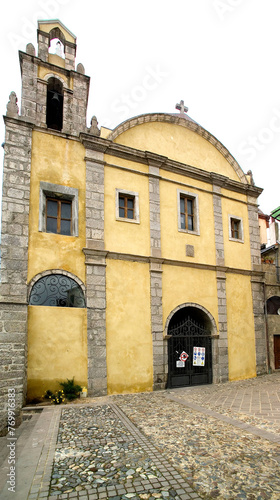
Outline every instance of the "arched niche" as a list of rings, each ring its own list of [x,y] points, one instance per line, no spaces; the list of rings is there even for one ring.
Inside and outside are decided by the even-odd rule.
[[[63,126],[63,84],[58,78],[54,77],[50,77],[48,80],[47,89],[47,100],[46,123],[48,128],[55,130],[61,131]]]

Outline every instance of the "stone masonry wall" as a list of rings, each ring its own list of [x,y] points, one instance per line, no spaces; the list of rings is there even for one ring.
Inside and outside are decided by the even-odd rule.
[[[150,289],[151,311],[151,320],[153,351],[153,384],[154,390],[165,389],[167,380],[167,352],[166,354],[167,344],[163,337],[163,321],[162,298],[162,266],[158,263],[150,262]],[[159,175],[159,167],[150,154],[149,163],[149,195],[150,229],[150,245],[152,257],[161,257],[161,239],[160,216],[160,198]]]
[[[227,325],[227,308],[226,285],[226,273],[223,271],[217,271],[217,294],[218,304],[219,338],[217,342],[217,351],[215,354],[216,363],[214,363],[213,372],[214,383],[220,383],[228,380],[228,348]],[[215,234],[216,256],[216,262],[217,266],[224,266],[224,242],[221,197],[221,190],[220,186],[213,185],[213,190],[215,194],[213,194],[214,226]]]
[[[255,332],[256,358],[256,366],[257,374],[259,375],[267,372],[267,358],[266,335],[264,309],[264,280],[260,272],[260,276],[253,276],[251,281],[252,285],[253,312],[254,316]],[[248,196],[248,214],[250,233],[251,260],[252,266],[252,271],[261,272],[260,233],[258,215],[258,207],[256,203],[256,199]]]
[[[87,311],[88,356],[88,389],[90,395],[102,395],[107,393],[106,341],[106,324],[105,320],[106,308],[106,262],[104,248],[104,172],[103,153],[86,149],[86,237],[87,245],[84,251],[86,258]]]
[[[26,362],[27,340],[27,270],[29,206],[30,186],[31,146],[32,129],[30,125],[19,118],[16,119],[5,117],[6,127],[4,167],[3,180],[1,257],[0,313],[1,334],[0,339],[0,432],[4,433],[7,422],[7,399],[8,389],[15,389],[16,409],[15,407],[17,421],[20,421],[21,408],[25,398],[26,390]]]

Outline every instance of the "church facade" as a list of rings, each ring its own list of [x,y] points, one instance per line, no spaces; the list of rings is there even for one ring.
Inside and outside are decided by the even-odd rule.
[[[111,130],[98,126],[96,118],[92,118],[90,128],[86,121],[89,80],[81,63],[75,67],[76,37],[59,21],[38,21],[38,53],[32,44],[19,54],[22,78],[21,113],[13,91],[7,104],[2,212],[1,310],[2,395],[15,386],[18,410],[27,396],[28,400],[39,398],[47,389],[58,390],[60,382],[72,377],[92,395],[135,392],[250,378],[267,371],[266,341],[263,308],[264,303],[257,199],[262,190],[255,186],[250,175],[246,175],[227,149],[210,133],[189,117],[182,100],[174,114],[154,113],[133,117]],[[57,41],[56,54],[49,51],[53,40]]]

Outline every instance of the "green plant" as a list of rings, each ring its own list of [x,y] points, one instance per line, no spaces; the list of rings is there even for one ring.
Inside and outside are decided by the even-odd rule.
[[[82,390],[82,387],[74,382],[74,376],[70,381],[68,378],[66,382],[60,382],[60,384],[63,388],[65,395],[68,400],[72,400],[77,398]]]
[[[60,390],[54,393],[51,392],[53,391],[47,390],[44,396],[45,399],[51,399],[54,404],[60,404],[64,402],[65,400],[64,394],[63,390]]]

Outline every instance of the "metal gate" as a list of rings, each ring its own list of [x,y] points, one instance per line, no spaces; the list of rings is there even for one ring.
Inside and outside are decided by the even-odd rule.
[[[177,387],[212,383],[212,355],[211,332],[192,319],[189,315],[184,321],[179,324],[168,329],[168,334],[170,337],[168,341],[168,387]]]

